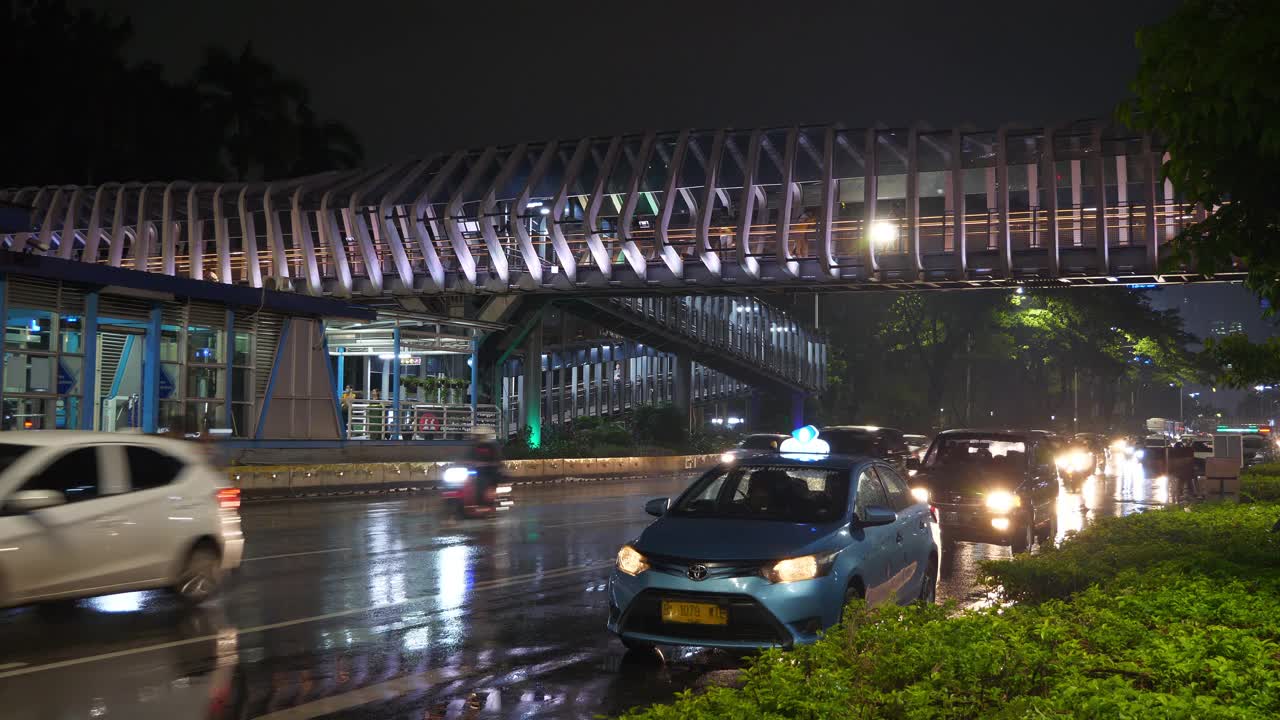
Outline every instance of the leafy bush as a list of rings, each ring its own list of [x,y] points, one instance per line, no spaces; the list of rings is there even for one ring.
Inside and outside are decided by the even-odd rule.
[[[644,405],[636,407],[633,413],[633,424],[637,441],[642,445],[676,447],[684,445],[689,440],[686,431],[689,422],[681,416],[679,410],[669,403],[660,405]]]
[[[741,690],[715,688],[700,696],[686,690],[673,704],[634,711],[627,718],[656,720],[730,718],[1013,718],[1036,717],[1093,718],[1265,718],[1280,715],[1280,626],[1274,619],[1274,598],[1251,593],[1244,583],[1163,574],[1118,597],[1096,586],[1067,601],[970,612],[953,618],[954,606],[919,606],[870,610],[858,603],[847,610],[844,625],[813,645],[789,651],[771,650],[760,655],[744,673]]]
[[[1267,532],[1280,514],[1280,508],[1272,505],[1207,504],[1184,508],[1173,507],[1116,518],[1099,518],[1086,529],[1072,536],[1058,548],[1044,548],[1039,554],[981,563],[988,583],[999,587],[1006,598],[1022,602],[1065,598],[1095,583],[1106,581],[1127,570],[1157,571],[1161,570],[1218,577],[1257,578],[1280,572],[1280,536]]]
[[[631,711],[630,720],[673,720],[677,718],[1012,718],[1035,717],[1108,718],[1280,718],[1280,626],[1273,611],[1280,596],[1280,539],[1268,530],[1280,511],[1278,504],[1220,505],[1173,508],[1102,520],[1038,556],[1023,555],[983,565],[989,581],[1003,584],[1003,593],[1021,602],[987,610],[959,612],[954,605],[869,609],[857,602],[846,610],[844,621],[812,646],[763,652],[743,673],[741,689],[715,688],[701,694],[686,690],[671,704]]]
[[[1260,501],[1275,501],[1280,500],[1280,464],[1269,464],[1251,467],[1241,475],[1241,496],[1242,500],[1255,502]]]
[[[1254,475],[1270,477],[1280,477],[1280,463],[1269,463],[1252,466],[1243,471],[1248,475]]]

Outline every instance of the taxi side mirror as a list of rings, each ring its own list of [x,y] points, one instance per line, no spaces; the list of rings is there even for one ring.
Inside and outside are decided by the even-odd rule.
[[[897,520],[897,516],[896,512],[886,507],[877,505],[866,507],[863,511],[862,516],[859,520],[858,525],[864,527],[880,526],[893,524]]]
[[[664,497],[650,500],[645,504],[645,511],[649,514],[656,517],[660,517],[667,511],[669,503],[669,498]]]

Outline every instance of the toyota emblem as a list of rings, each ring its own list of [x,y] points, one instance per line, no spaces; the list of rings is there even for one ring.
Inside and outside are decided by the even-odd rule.
[[[701,581],[705,579],[708,573],[706,565],[697,564],[689,566],[687,572],[687,576],[690,580],[697,581]]]

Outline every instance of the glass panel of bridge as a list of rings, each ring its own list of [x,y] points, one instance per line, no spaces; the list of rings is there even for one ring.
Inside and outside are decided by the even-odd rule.
[[[682,197],[678,199],[669,227],[669,241],[682,255],[695,256],[699,250],[696,240],[697,217],[706,193],[707,164],[713,141],[714,134],[709,132],[691,133],[685,158],[680,170],[677,186],[681,191]]]
[[[920,133],[917,142],[918,189],[920,201],[918,228],[922,255],[936,255],[953,251],[955,247],[952,174],[951,167],[950,132]]]
[[[1086,127],[1067,128],[1054,135],[1055,164],[1057,187],[1059,240],[1063,248],[1084,248],[1093,247],[1096,234],[1093,219],[1097,210],[1098,197],[1096,176],[1097,166],[1097,154],[1093,147],[1093,129]]]
[[[743,189],[750,136],[750,131],[726,132],[725,144],[720,163],[717,187],[724,192],[719,194],[717,206],[713,209],[710,236],[712,247],[726,253],[735,251],[736,247],[738,226],[745,197]],[[720,203],[727,203],[726,207],[721,207]]]
[[[1013,251],[1038,249],[1046,246],[1048,225],[1043,202],[1040,164],[1043,146],[1043,134],[1036,132],[1011,132],[1006,136],[1005,151],[1007,160],[1009,228]]]
[[[802,259],[818,258],[816,226],[822,212],[822,154],[824,150],[825,128],[800,128],[797,144],[793,180],[800,188],[799,198],[793,211],[793,222],[789,240],[792,256]]]
[[[962,136],[963,204],[966,246],[970,251],[995,250],[997,237],[996,168],[996,133],[992,132],[966,133]],[[987,260],[975,260],[974,269],[979,270],[984,267],[990,267],[993,256]]]
[[[517,244],[515,228],[511,224],[511,204],[523,190],[533,168],[534,163],[541,153],[541,146],[525,147],[523,155],[519,158],[513,158],[510,153],[500,153],[497,162],[497,168],[504,168],[509,161],[514,161],[514,171],[504,186],[497,187],[496,202],[492,211],[495,230],[512,274],[525,271],[525,262]],[[520,220],[532,237],[534,231],[542,222],[543,217],[538,204],[531,207],[519,208]]]
[[[640,197],[638,198],[631,228],[631,236],[649,262],[655,262],[658,256],[654,228],[659,209],[664,199],[663,194],[670,168],[669,161],[678,136],[674,133],[656,136],[640,180],[639,187]],[[676,213],[684,209],[683,203],[677,202],[673,209],[673,222],[676,217]]]
[[[1133,137],[1109,137],[1105,134],[1102,139],[1101,161],[1107,169],[1106,184],[1107,229],[1109,242],[1112,247],[1144,246],[1146,242],[1147,182],[1151,174],[1146,164],[1142,138]]]
[[[846,131],[836,131],[836,146],[834,152],[833,175],[837,185],[834,211],[832,219],[832,238],[833,254],[837,259],[837,266],[843,268],[864,267],[859,241],[862,235],[865,198],[865,176],[866,170],[864,132],[860,130]]]
[[[904,130],[881,130],[876,132],[876,187],[877,193],[875,219],[877,226],[875,237],[878,253],[885,254],[902,253],[906,251],[905,243],[907,151],[908,132]]]

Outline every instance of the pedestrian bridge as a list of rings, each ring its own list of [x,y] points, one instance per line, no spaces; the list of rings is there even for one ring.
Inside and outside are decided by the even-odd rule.
[[[740,294],[762,289],[816,290],[855,287],[904,289],[995,286],[1049,282],[1069,285],[1207,280],[1191,266],[1166,266],[1169,242],[1204,210],[1186,209],[1159,172],[1165,153],[1157,142],[1093,121],[1056,127],[988,130],[848,129],[837,126],[677,131],[520,144],[444,153],[370,169],[249,183],[119,182],[87,187],[31,187],[0,192],[0,200],[33,209],[31,228],[0,237],[9,249],[201,280],[337,296],[390,298],[449,293],[557,293],[631,295],[643,292]],[[1217,279],[1240,275],[1238,267]]]

